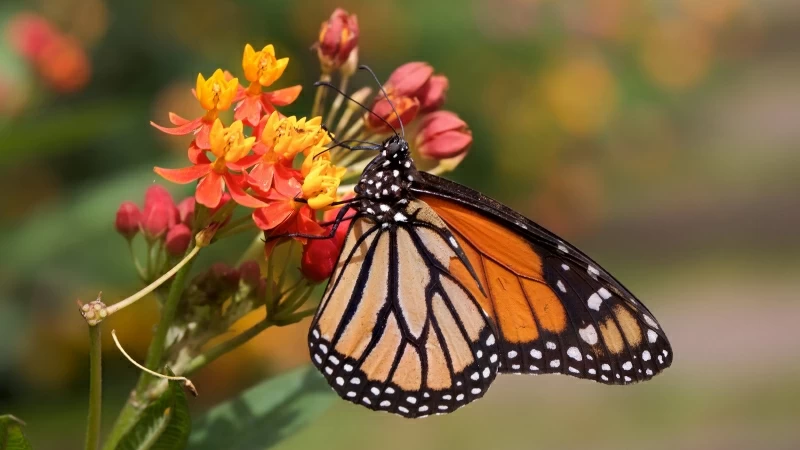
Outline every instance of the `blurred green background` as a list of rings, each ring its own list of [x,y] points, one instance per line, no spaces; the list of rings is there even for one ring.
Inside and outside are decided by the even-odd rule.
[[[25,431],[37,449],[65,449],[81,447],[88,389],[87,332],[73,302],[93,299],[100,289],[108,301],[119,300],[139,287],[124,241],[112,231],[115,209],[124,199],[140,202],[146,186],[157,181],[152,166],[183,166],[185,139],[166,138],[148,125],[151,119],[165,124],[168,110],[191,118],[198,108],[188,92],[198,71],[208,75],[219,66],[239,73],[243,44],[276,44],[278,55],[292,58],[279,87],[313,83],[319,74],[315,54],[309,50],[321,23],[338,5],[358,15],[361,26],[360,58],[384,78],[400,63],[424,59],[451,79],[447,107],[466,119],[475,134],[471,154],[451,177],[502,200],[590,253],[649,305],[672,338],[675,366],[651,382],[622,389],[557,377],[502,377],[484,400],[448,416],[409,421],[337,401],[323,417],[277,447],[284,449],[318,448],[605,449],[800,449],[800,340],[797,333],[800,316],[800,200],[800,152],[800,3],[792,0],[580,0],[242,1],[4,0],[0,10],[0,413],[12,413],[29,422]],[[268,332],[207,368],[194,380],[204,396],[192,401],[198,412],[272,374],[307,362],[304,324]],[[105,409],[107,426],[138,374],[105,339]],[[151,300],[111,320],[131,353],[141,361],[157,313]],[[64,35],[64,44],[34,62],[18,42],[20,18],[43,17]],[[234,263],[242,248],[235,245],[208,252],[204,260]],[[313,95],[308,89],[285,112],[307,115]]]

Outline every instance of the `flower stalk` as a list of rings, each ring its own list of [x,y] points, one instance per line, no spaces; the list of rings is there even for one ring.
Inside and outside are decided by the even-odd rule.
[[[101,417],[102,399],[102,356],[101,333],[101,325],[99,324],[89,326],[90,347],[89,348],[90,372],[89,409],[87,421],[86,441],[85,450],[98,450],[100,443]]]

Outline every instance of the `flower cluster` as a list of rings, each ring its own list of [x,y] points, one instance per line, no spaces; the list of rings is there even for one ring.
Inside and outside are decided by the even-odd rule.
[[[200,208],[217,209],[226,195],[235,203],[250,210],[251,227],[263,230],[266,256],[289,235],[304,244],[300,267],[307,279],[318,282],[327,278],[333,269],[347,228],[346,224],[340,225],[338,234],[328,239],[334,217],[324,213],[352,194],[352,186],[342,181],[357,178],[372,155],[365,152],[351,152],[334,144],[340,140],[355,139],[380,141],[402,123],[417,130],[415,142],[421,157],[439,162],[431,171],[437,173],[452,169],[466,153],[473,139],[466,123],[453,113],[441,110],[449,84],[445,75],[435,74],[429,63],[410,62],[396,69],[385,84],[386,97],[378,90],[364,88],[352,95],[363,100],[374,92],[373,113],[363,111],[354,103],[345,103],[343,94],[336,97],[327,108],[324,85],[317,89],[313,111],[306,117],[287,116],[277,109],[292,104],[302,91],[299,85],[275,90],[271,87],[279,81],[288,65],[290,59],[278,57],[272,44],[257,50],[249,44],[244,47],[240,77],[218,68],[208,77],[198,74],[193,94],[205,113],[191,120],[170,112],[171,128],[151,123],[157,129],[168,134],[193,137],[186,150],[190,166],[176,169],[156,167],[155,172],[169,181],[182,184],[196,182],[194,198]],[[321,26],[318,40],[314,45],[320,62],[321,80],[331,81],[338,76],[341,90],[345,91],[358,63],[359,26],[356,16],[338,8]],[[224,211],[229,219],[234,208]]]

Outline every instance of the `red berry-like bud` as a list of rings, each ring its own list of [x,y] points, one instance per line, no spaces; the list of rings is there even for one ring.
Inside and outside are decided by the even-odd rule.
[[[438,160],[451,158],[465,154],[472,142],[472,135],[466,123],[454,113],[447,111],[438,111],[429,114],[423,118],[416,141],[417,148],[424,157]]]
[[[310,239],[304,247],[301,262],[301,271],[306,278],[313,282],[321,282],[327,280],[331,275],[337,263],[340,251],[339,246],[334,239]]]
[[[375,104],[372,109],[377,116],[381,117],[393,127],[399,130],[401,120],[404,125],[410,123],[418,114],[420,105],[418,99],[411,97],[395,97],[390,94],[391,104],[384,98],[380,98]],[[381,120],[373,114],[367,113],[366,117],[366,124],[369,129],[376,132],[388,132],[392,130],[385,122]],[[394,106],[394,111],[392,108],[392,103]]]
[[[194,197],[187,197],[180,202],[177,207],[179,214],[179,218],[180,222],[185,224],[191,226],[193,222],[196,201]]]
[[[399,67],[392,73],[384,86],[385,90],[391,95],[401,97],[405,96],[410,97],[416,97],[421,88],[426,84],[433,74],[433,67],[424,62],[409,62]]]
[[[260,266],[256,261],[250,260],[242,263],[239,267],[239,271],[242,281],[249,286],[253,287],[257,287],[261,281],[261,277]]]
[[[146,217],[148,214],[148,210],[158,204],[162,205],[171,211],[169,219],[169,227],[173,226],[180,221],[179,213],[171,195],[162,185],[154,184],[147,189],[145,193],[144,207],[143,210]]]
[[[122,203],[116,213],[115,229],[127,239],[133,238],[137,233],[139,229],[142,217],[142,215],[137,205],[132,202],[127,201]]]
[[[422,113],[434,111],[441,107],[444,103],[446,98],[446,92],[449,87],[449,80],[443,75],[433,75],[428,81],[419,91],[417,96],[420,102],[420,112]]]
[[[152,204],[149,208],[145,208],[141,222],[141,228],[147,239],[151,241],[160,238],[175,222],[175,207],[171,205],[161,202]]]
[[[165,247],[168,254],[172,256],[182,256],[188,248],[192,238],[191,228],[181,222],[173,227],[167,232],[165,240]]]
[[[324,72],[329,73],[337,69],[343,65],[356,47],[358,43],[359,35],[359,28],[356,15],[351,15],[341,8],[337,8],[326,22],[322,22],[318,41],[316,45],[318,56]]]

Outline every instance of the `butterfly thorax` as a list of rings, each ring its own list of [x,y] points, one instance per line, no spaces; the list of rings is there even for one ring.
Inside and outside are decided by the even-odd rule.
[[[403,222],[408,221],[405,213],[410,197],[410,187],[414,180],[417,171],[411,157],[407,141],[397,136],[392,136],[384,141],[379,155],[374,158],[364,171],[354,190],[360,200],[353,203],[353,207],[360,213],[371,217],[377,222],[388,224],[395,222]]]

